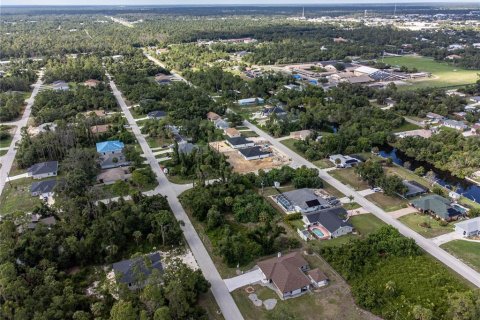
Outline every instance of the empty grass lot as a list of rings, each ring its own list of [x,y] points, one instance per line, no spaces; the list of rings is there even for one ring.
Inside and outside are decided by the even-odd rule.
[[[405,66],[411,68],[416,68],[420,71],[428,72],[432,73],[432,77],[427,79],[411,80],[412,85],[403,87],[406,89],[412,89],[428,87],[438,87],[459,86],[469,84],[476,82],[478,78],[477,74],[479,70],[467,70],[453,66],[445,62],[437,62],[430,58],[419,56],[405,56],[401,57],[388,57],[384,59],[384,62],[395,66]]]
[[[398,220],[416,232],[423,236],[427,238],[433,238],[441,235],[447,233],[451,232],[455,229],[451,223],[446,226],[441,226],[439,222],[427,215],[426,215],[412,213],[401,217]],[[429,223],[430,227],[429,228],[421,226],[422,223]]]
[[[9,147],[13,139],[13,136],[11,136],[6,139],[4,139],[0,140],[0,148],[4,148]]]
[[[33,180],[29,178],[15,180],[7,183],[6,184],[2,194],[0,196],[0,215],[2,215],[16,211],[30,211],[35,208],[35,206],[41,203],[40,197],[32,197],[30,194],[30,186],[33,182]]]
[[[350,222],[354,227],[359,234],[363,236],[365,236],[376,231],[382,227],[383,226],[385,226],[385,223],[372,214],[368,213],[369,214],[365,214],[354,216],[350,218]]]
[[[345,185],[349,185],[356,190],[364,190],[369,188],[369,186],[366,182],[361,180],[359,176],[355,173],[354,168],[347,168],[345,169],[338,169],[330,171],[329,174],[333,177],[340,181]]]
[[[399,197],[384,195],[386,194],[380,192],[376,192],[376,193],[366,196],[365,198],[371,201],[384,210],[388,212],[394,211],[407,207],[408,201]]]
[[[441,245],[442,248],[471,266],[473,268],[480,272],[480,243],[467,241],[463,240],[454,240]]]
[[[300,151],[300,150],[296,148],[294,144],[297,141],[294,139],[286,139],[281,141],[281,143],[296,153],[305,158],[305,154]],[[328,159],[319,159],[321,160],[312,161],[313,164],[319,168],[322,169],[330,168],[334,166]]]

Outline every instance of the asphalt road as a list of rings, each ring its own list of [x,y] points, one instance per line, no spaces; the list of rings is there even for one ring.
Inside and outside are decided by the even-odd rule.
[[[34,88],[30,97],[27,101],[27,105],[21,119],[15,122],[14,122],[17,126],[14,136],[7,153],[2,157],[2,161],[0,171],[0,197],[7,182],[7,178],[13,164],[17,151],[16,147],[16,143],[21,140],[21,129],[27,125],[31,112],[31,108],[42,84],[43,84],[43,71],[40,71],[38,75],[39,77],[37,81],[34,85]]]
[[[254,125],[247,121],[244,121],[244,125],[266,140],[270,141],[273,146],[285,153],[288,157],[292,159],[294,165],[305,166],[311,168],[315,168],[319,170],[319,175],[322,179],[347,196],[352,195],[355,201],[369,212],[388,224],[396,228],[402,234],[407,237],[414,239],[419,246],[427,252],[476,286],[480,288],[480,273],[479,273],[458,259],[439,247],[431,240],[423,237],[392,217],[385,211],[368,200],[363,196],[353,189],[345,185],[338,180],[329,175],[327,171],[320,169],[310,162],[291,150],[280,142],[271,137],[268,133],[264,132]]]
[[[155,192],[166,196],[172,211],[178,221],[183,221],[185,226],[181,226],[187,242],[197,262],[205,277],[211,283],[211,290],[223,315],[226,320],[239,320],[243,318],[239,310],[214,264],[192,224],[178,199],[178,195],[186,189],[176,184],[170,183],[161,169],[150,147],[146,141],[125,102],[120,92],[117,88],[114,82],[110,80],[110,84],[114,95],[135,135],[139,143],[146,158],[157,178],[158,184]],[[110,79],[110,75],[106,74]]]

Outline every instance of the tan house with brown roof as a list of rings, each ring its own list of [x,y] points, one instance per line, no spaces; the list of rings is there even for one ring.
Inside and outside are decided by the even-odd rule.
[[[293,252],[282,256],[280,253],[277,257],[258,262],[258,266],[264,274],[266,280],[275,286],[277,293],[282,299],[286,299],[300,295],[308,291],[311,281],[305,273],[309,270],[308,262],[305,260],[300,252]]]
[[[240,137],[241,135],[241,133],[235,128],[228,128],[224,130],[225,133],[228,137],[232,138],[236,137]]]
[[[129,167],[119,167],[117,168],[113,168],[104,170],[98,175],[96,179],[98,184],[103,184],[107,185],[112,184],[119,180],[126,181],[131,177],[130,170],[129,172]]]

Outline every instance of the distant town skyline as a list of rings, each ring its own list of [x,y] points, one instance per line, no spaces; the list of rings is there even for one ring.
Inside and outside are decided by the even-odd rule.
[[[81,0],[77,1],[47,0],[40,1],[36,0],[3,0],[1,5],[33,5],[37,6],[46,5],[60,5],[69,6],[92,5],[179,5],[296,5],[300,6],[305,5],[328,4],[391,4],[434,3],[447,3],[451,4],[470,3],[468,4],[478,3],[478,0],[445,1],[431,0],[425,0],[421,1],[417,0],[343,0],[338,1],[326,0],[303,0],[299,1],[287,0],[261,0],[257,1],[249,0],[229,0],[225,1],[219,0],[144,0],[137,1],[133,0],[104,0],[100,4],[98,0]]]

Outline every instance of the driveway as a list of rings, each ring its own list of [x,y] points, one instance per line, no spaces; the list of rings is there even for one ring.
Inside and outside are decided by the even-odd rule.
[[[227,279],[224,280],[225,284],[230,292],[231,292],[239,288],[252,284],[263,280],[264,278],[263,272],[259,269],[261,268],[256,267],[256,268],[246,273],[240,275],[236,277]]]
[[[437,237],[431,239],[435,244],[439,246],[445,243],[455,240],[463,239],[463,237],[456,232],[449,232],[451,233],[444,234]]]

